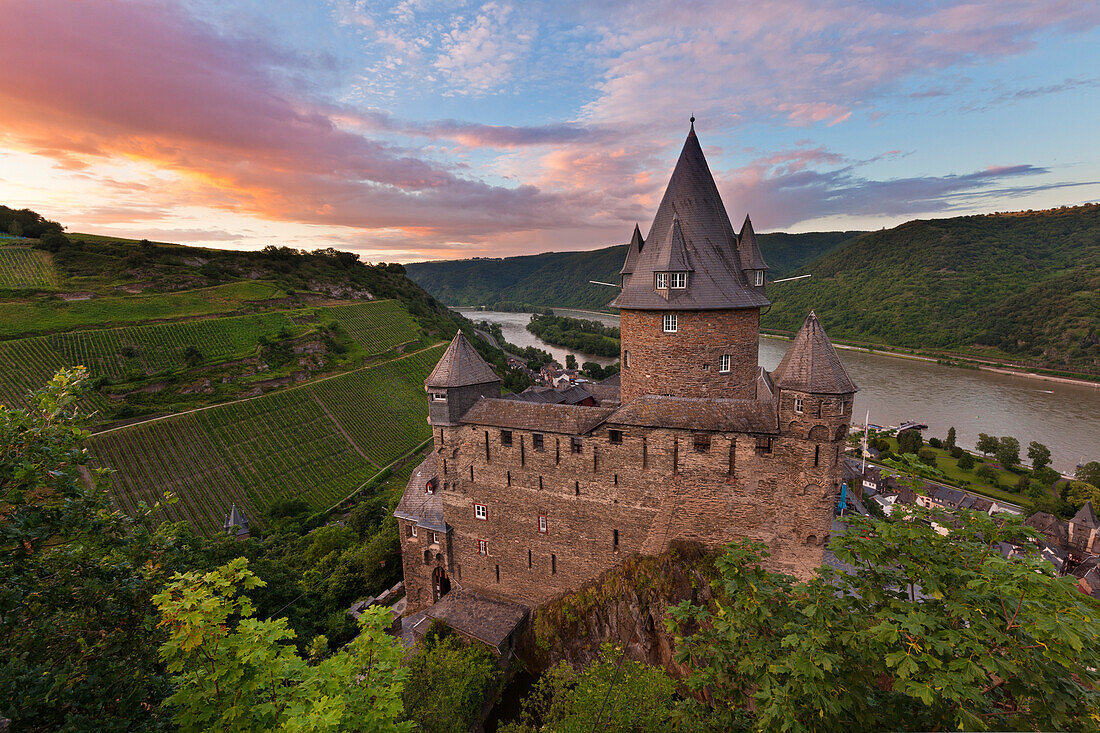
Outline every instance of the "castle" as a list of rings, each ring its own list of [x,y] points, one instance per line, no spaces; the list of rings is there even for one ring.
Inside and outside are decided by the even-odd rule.
[[[677,539],[695,540],[713,548],[745,536],[768,544],[771,567],[806,579],[821,562],[840,488],[844,446],[856,389],[812,311],[774,373],[758,366],[759,317],[767,306],[764,262],[748,217],[739,235],[733,229],[692,126],[646,239],[636,226],[622,269],[622,289],[612,304],[622,313],[619,389],[601,389],[599,406],[545,404],[501,397],[501,381],[460,332],[425,383],[435,450],[413,473],[397,510],[409,612],[435,607],[446,621],[481,619],[498,630],[479,639],[500,645],[521,616],[515,609],[534,608],[599,576],[632,553],[657,554]]]

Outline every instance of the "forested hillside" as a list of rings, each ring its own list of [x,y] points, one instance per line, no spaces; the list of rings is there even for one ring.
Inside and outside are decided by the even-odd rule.
[[[478,259],[419,263],[406,265],[408,276],[442,301],[450,305],[491,305],[502,302],[514,305],[550,306],[605,310],[615,291],[605,286],[590,284],[590,280],[617,283],[625,255],[625,244],[586,252],[559,252],[495,259]],[[859,232],[826,232],[802,234],[758,234],[758,241],[771,269],[771,278],[782,277],[855,236]]]
[[[913,221],[888,230],[866,234],[799,270],[814,277],[806,281],[779,284],[768,290],[774,306],[762,321],[763,327],[794,331],[810,309],[815,309],[832,338],[912,348],[947,350],[1017,360],[1036,366],[1100,374],[1100,204],[1054,210]]]

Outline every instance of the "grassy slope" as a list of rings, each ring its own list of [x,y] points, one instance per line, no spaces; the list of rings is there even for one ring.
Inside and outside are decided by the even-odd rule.
[[[615,294],[615,288],[590,284],[589,280],[617,283],[625,254],[625,244],[586,252],[561,252],[486,260],[464,260],[410,264],[405,267],[410,277],[438,298],[449,304],[466,305],[490,304],[498,301],[588,309],[604,309]],[[758,237],[773,278],[781,277],[854,236],[857,232],[828,232],[805,234],[765,234]]]
[[[252,399],[125,427],[93,436],[88,443],[94,465],[115,469],[114,492],[121,505],[132,511],[140,500],[152,504],[170,490],[177,500],[163,508],[166,517],[174,521],[187,520],[205,532],[217,532],[231,502],[255,518],[260,508],[278,499],[301,498],[319,510],[335,504],[376,473],[430,437],[421,384],[443,353],[443,344],[374,366]]]
[[[1100,373],[1100,337],[1097,317],[1100,309],[1100,204],[1048,211],[909,222],[896,228],[863,235],[799,271],[812,274],[812,280],[777,285],[768,292],[775,304],[762,321],[764,327],[794,331],[810,309],[814,309],[833,338],[913,348],[941,349],[1017,359],[1039,366]]]

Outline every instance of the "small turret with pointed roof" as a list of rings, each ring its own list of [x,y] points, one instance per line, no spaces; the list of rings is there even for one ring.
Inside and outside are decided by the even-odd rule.
[[[247,519],[243,513],[233,504],[230,512],[227,516],[222,529],[228,534],[238,539],[244,539],[249,537],[249,527]]]
[[[459,331],[425,382],[429,403],[429,422],[433,425],[456,425],[468,409],[482,396],[500,397],[501,380],[464,335]]]
[[[760,292],[764,292],[766,272],[769,268],[762,255],[750,218],[747,214],[738,237],[738,251],[746,281]]]
[[[634,270],[635,263],[640,255],[644,246],[644,241],[641,235],[637,222],[630,242],[628,245],[627,254],[622,268],[620,274],[622,277],[622,284],[624,285]]]
[[[811,311],[772,376],[773,383],[781,389],[817,394],[842,395],[856,392],[857,388],[849,377],[834,348],[815,314]]]
[[[1091,500],[1084,504],[1070,521],[1070,524],[1092,529],[1100,528]]]

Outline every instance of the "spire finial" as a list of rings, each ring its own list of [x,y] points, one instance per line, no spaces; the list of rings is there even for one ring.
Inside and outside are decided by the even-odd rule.
[[[690,118],[690,131],[694,133],[694,123],[696,119],[693,114],[692,114]]]

